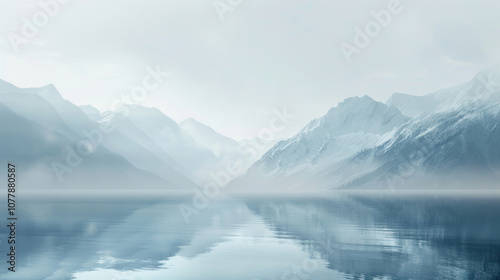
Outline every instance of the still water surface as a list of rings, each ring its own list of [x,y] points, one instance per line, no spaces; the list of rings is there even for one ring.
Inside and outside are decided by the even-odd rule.
[[[179,204],[190,205],[191,198],[121,199],[26,199],[19,204],[18,217],[17,267],[15,273],[8,272],[4,261],[0,279],[75,279],[104,280],[195,279],[208,280],[333,279],[500,279],[500,198],[496,196],[487,197],[419,195],[354,195],[341,195],[316,198],[276,198],[270,197],[248,198],[230,198],[213,201],[187,224],[179,210]],[[2,251],[7,249],[5,230],[1,231]]]

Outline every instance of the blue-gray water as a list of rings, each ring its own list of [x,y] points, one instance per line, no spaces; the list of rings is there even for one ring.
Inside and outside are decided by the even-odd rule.
[[[496,197],[474,197],[422,195],[409,196],[381,195],[342,195],[322,198],[239,198],[212,200],[209,207],[190,217],[188,224],[179,212],[180,204],[191,205],[191,198],[121,199],[94,199],[82,198],[48,199],[26,198],[19,202],[18,218],[17,266],[15,273],[9,272],[4,260],[0,279],[78,279],[105,280],[194,279],[213,280],[311,279],[500,279],[500,199]],[[7,251],[6,234],[2,229],[1,241],[2,251]]]

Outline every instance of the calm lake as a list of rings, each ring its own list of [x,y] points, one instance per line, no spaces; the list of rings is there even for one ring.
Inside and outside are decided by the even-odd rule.
[[[93,199],[81,197],[51,199],[32,197],[20,198],[18,204],[16,273],[8,271],[5,252],[0,279],[65,279],[112,280],[187,279],[214,280],[315,279],[500,279],[500,196],[440,195],[397,195],[391,194],[351,195],[285,198],[267,197],[239,198],[222,198],[210,201],[210,206],[190,216],[188,221],[180,214],[179,205],[192,205],[192,198],[170,198],[159,196],[153,199],[126,197]],[[6,230],[1,230],[2,253],[8,250]]]

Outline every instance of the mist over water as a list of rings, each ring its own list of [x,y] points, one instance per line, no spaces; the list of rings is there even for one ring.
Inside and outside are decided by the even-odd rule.
[[[370,194],[348,194],[279,198],[271,196],[226,198],[210,201],[210,205],[186,223],[179,210],[179,204],[190,203],[191,197],[158,196],[154,198],[131,196],[44,198],[25,196],[19,207],[18,240],[18,265],[16,274],[0,273],[0,279],[256,279],[498,279],[500,271],[500,196],[488,192],[484,195],[458,194],[411,194],[378,192]]]

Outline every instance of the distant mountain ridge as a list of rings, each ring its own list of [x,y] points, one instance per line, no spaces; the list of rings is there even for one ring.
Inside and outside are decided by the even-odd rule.
[[[329,110],[324,116],[311,121],[293,137],[278,142],[266,152],[259,150],[257,154],[265,153],[255,163],[252,152],[245,149],[245,141],[234,141],[192,118],[178,124],[158,109],[128,104],[112,112],[102,112],[90,105],[79,107],[64,99],[53,85],[35,88],[20,89],[0,79],[0,115],[5,121],[0,126],[5,133],[0,134],[0,157],[18,162],[24,169],[24,179],[29,188],[52,189],[176,189],[187,190],[211,181],[213,174],[225,169],[229,164],[238,160],[243,171],[249,167],[245,175],[228,184],[238,190],[294,189],[311,190],[344,189],[462,188],[499,186],[500,175],[500,66],[496,65],[483,70],[470,81],[422,96],[394,93],[385,104],[366,96],[348,98]]]
[[[2,128],[10,133],[0,135],[2,147],[0,153],[1,158],[19,162],[25,171],[25,182],[32,182],[25,188],[56,189],[64,188],[75,189],[98,189],[107,190],[134,188],[145,189],[182,189],[196,186],[194,182],[177,171],[173,166],[159,158],[153,153],[118,131],[102,132],[99,123],[91,119],[77,106],[64,99],[53,85],[37,88],[20,89],[4,81],[0,81],[0,109],[5,118],[11,121],[2,123]]]
[[[168,155],[165,161],[176,166],[179,171],[199,184],[205,184],[213,180],[209,173],[221,171],[232,161],[241,160],[241,168],[245,170],[250,164],[243,161],[242,145],[238,142],[217,132],[208,126],[193,119],[188,119],[178,124],[159,110],[155,108],[149,108],[138,105],[125,105],[113,112],[96,113],[99,111],[91,106],[83,106],[89,117],[99,122],[104,120],[110,115],[116,115],[112,122],[119,132],[123,134],[151,150],[158,156]]]
[[[394,93],[385,105],[366,96],[347,99],[328,111],[326,115],[309,123],[296,135],[275,145],[258,161],[250,167],[246,175],[232,183],[236,189],[306,189],[367,188],[415,188],[454,187],[467,188],[472,186],[485,187],[500,186],[500,92],[500,66],[496,65],[480,72],[470,82],[444,89],[422,96]]]
[[[361,150],[375,146],[380,140],[385,139],[384,135],[406,122],[409,118],[405,116],[396,108],[376,101],[367,96],[349,98],[342,102],[336,107],[329,110],[325,116],[312,121],[308,124],[295,136],[285,141],[281,141],[270,150],[258,161],[252,167],[249,172],[257,168],[266,171],[271,175],[275,174],[290,175],[302,172],[312,168],[318,169],[325,165],[342,160]]]
[[[456,109],[466,104],[491,102],[490,103],[500,102],[500,94],[497,93],[500,86],[500,65],[495,65],[485,69],[480,72],[469,82],[436,91],[427,95],[417,96],[401,93],[394,93],[385,104],[397,107],[405,114],[412,117],[422,114],[432,113],[434,111],[447,111]]]

